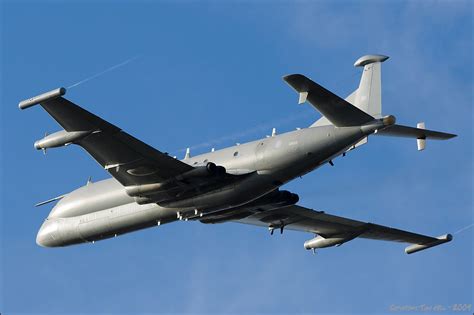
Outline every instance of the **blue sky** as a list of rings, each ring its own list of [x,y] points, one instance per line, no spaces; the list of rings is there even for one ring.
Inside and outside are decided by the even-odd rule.
[[[37,231],[51,207],[33,208],[34,203],[65,193],[85,184],[89,175],[96,181],[108,176],[80,147],[50,150],[46,156],[34,150],[32,142],[60,128],[40,107],[21,112],[17,107],[18,101],[59,86],[68,86],[136,56],[130,63],[68,90],[67,97],[158,149],[182,156],[186,147],[193,147],[194,154],[266,136],[276,126],[279,133],[310,125],[320,115],[307,105],[297,106],[297,95],[280,79],[283,75],[302,72],[343,97],[357,87],[361,71],[351,65],[360,56],[372,52],[391,56],[383,65],[383,113],[396,115],[399,123],[411,125],[424,120],[428,128],[457,133],[459,137],[447,142],[428,142],[426,151],[417,153],[415,140],[371,137],[367,146],[334,161],[335,167],[324,167],[284,187],[299,194],[302,205],[340,215],[432,235],[455,232],[473,222],[472,183],[473,105],[473,5],[471,1],[305,2],[181,2],[123,1],[119,2],[5,1],[1,3],[1,225],[1,313],[80,313],[289,313],[389,313],[392,306],[440,305],[447,308],[457,303],[473,303],[473,228],[456,234],[454,242],[412,255],[403,254],[404,245],[358,239],[337,248],[322,250],[315,256],[303,249],[303,242],[312,236],[294,231],[270,237],[266,229],[236,224],[208,225],[181,222],[126,235],[113,240],[60,249],[43,249],[34,244]]]

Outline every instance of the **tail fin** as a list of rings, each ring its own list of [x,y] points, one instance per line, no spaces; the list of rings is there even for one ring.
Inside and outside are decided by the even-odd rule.
[[[352,92],[345,100],[367,113],[376,118],[382,118],[381,93],[381,63],[388,59],[388,56],[378,55],[365,55],[357,60],[354,65],[356,67],[364,67],[358,89]],[[310,127],[326,125],[330,125],[331,123],[327,118],[323,117],[311,125]]]
[[[359,67],[364,67],[358,89],[353,92],[344,100],[308,78],[300,74],[291,75],[284,77],[285,81],[299,93],[299,104],[303,103],[307,101],[324,116],[310,126],[311,127],[329,125],[333,125],[337,127],[362,126],[376,120],[381,121],[382,115],[381,90],[381,63],[388,59],[388,56],[378,55],[367,55],[360,58],[355,62],[354,66]],[[426,129],[424,123],[418,123],[417,128],[394,124],[395,120],[393,116],[386,116],[393,121],[388,125],[384,123],[384,128],[375,130],[374,134],[384,136],[393,136],[417,139],[418,150],[425,150],[426,139],[445,140],[455,137],[457,135]],[[366,137],[360,141],[349,149],[353,149],[368,142]]]
[[[353,104],[357,107],[376,118],[382,117],[381,87],[381,63],[388,59],[389,57],[381,55],[366,55],[357,60],[354,65],[356,67],[364,67],[363,70],[362,75],[355,99]]]

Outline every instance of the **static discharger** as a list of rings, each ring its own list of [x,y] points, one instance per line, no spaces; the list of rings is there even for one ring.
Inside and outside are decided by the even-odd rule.
[[[19,108],[23,110],[46,101],[62,96],[66,94],[66,89],[63,87],[50,91],[42,94],[22,101],[19,104]]]

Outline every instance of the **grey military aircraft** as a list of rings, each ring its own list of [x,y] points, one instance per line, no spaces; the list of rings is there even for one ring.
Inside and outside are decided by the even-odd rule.
[[[397,136],[417,139],[418,150],[423,150],[427,139],[449,139],[456,135],[425,129],[424,123],[419,123],[416,128],[397,124],[394,115],[383,116],[381,110],[381,64],[389,57],[381,55],[366,55],[357,60],[354,66],[363,68],[359,87],[344,100],[301,74],[292,74],[282,78],[299,94],[299,103],[309,102],[323,116],[309,127],[277,135],[191,157],[188,150],[183,160],[179,160],[144,143],[104,120],[64,98],[66,89],[60,88],[20,102],[19,108],[23,109],[40,104],[64,129],[35,142],[34,146],[38,151],[75,144],[86,150],[113,178],[91,183],[70,192],[37,205],[58,201],[40,228],[36,241],[42,247],[57,247],[98,241],[142,229],[182,220],[197,220],[206,224],[236,222],[266,227],[272,235],[275,230],[295,230],[313,233],[314,237],[304,243],[304,248],[310,250],[341,245],[358,237],[362,238],[409,243],[404,252],[409,254],[451,241],[451,234],[433,237],[375,224],[332,215],[297,205],[299,195],[279,189],[284,184],[328,163],[333,166],[333,159],[366,143],[368,136]]]

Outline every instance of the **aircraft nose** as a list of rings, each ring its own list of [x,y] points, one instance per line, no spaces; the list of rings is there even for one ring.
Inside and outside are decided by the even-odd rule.
[[[59,225],[57,221],[47,219],[42,225],[38,232],[36,239],[36,243],[40,246],[45,247],[53,247],[58,246],[57,237],[58,225]]]

